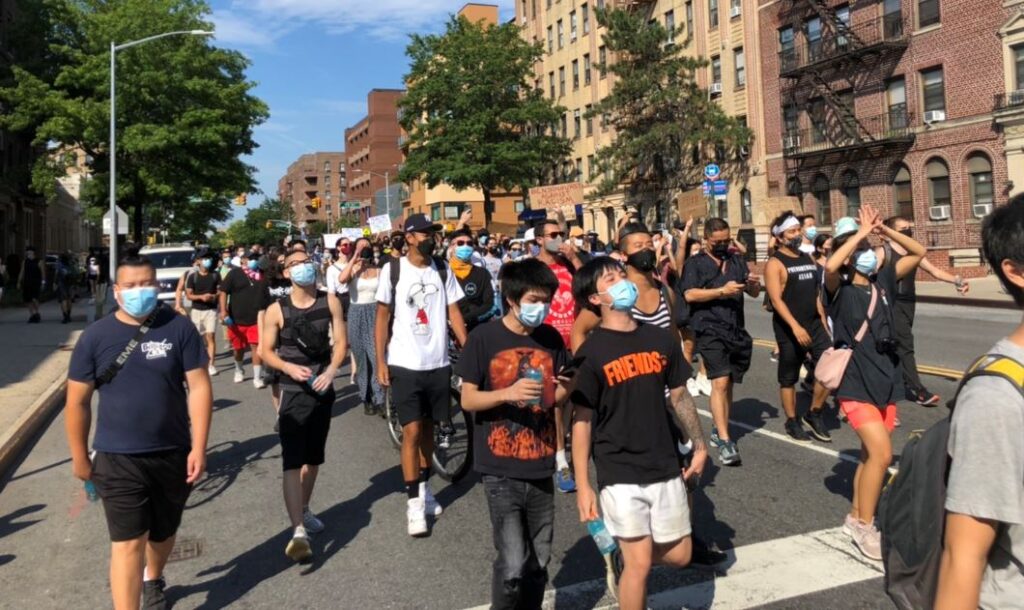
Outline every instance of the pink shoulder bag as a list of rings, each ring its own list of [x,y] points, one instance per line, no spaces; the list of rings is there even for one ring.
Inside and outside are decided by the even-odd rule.
[[[815,379],[830,391],[835,391],[839,388],[847,367],[853,355],[853,351],[863,339],[869,328],[869,324],[875,310],[878,297],[878,292],[872,283],[871,288],[871,298],[866,318],[855,337],[853,345],[839,348],[831,347],[821,356],[814,371]]]

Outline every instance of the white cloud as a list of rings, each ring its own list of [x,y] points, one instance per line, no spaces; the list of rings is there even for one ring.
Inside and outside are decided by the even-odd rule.
[[[215,28],[215,41],[221,45],[229,47],[243,47],[265,49],[272,47],[275,41],[289,30],[278,28],[279,29],[260,28],[255,20],[247,19],[241,12],[230,9],[213,10],[211,17]]]

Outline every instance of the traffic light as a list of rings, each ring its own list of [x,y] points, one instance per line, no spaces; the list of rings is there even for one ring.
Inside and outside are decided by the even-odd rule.
[[[318,210],[320,208],[321,204],[321,199],[318,197],[314,197],[311,201],[311,206],[314,210]]]
[[[269,230],[270,229],[273,227],[273,223],[272,222],[268,220],[265,224],[265,228]]]
[[[243,193],[237,196],[234,200],[235,204],[241,206],[245,206],[247,202],[247,194]]]

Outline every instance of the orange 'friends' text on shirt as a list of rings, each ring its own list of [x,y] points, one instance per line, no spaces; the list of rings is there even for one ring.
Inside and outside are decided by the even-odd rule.
[[[667,363],[666,357],[657,351],[641,352],[625,355],[604,365],[603,369],[609,388],[640,376],[660,374],[665,368]]]

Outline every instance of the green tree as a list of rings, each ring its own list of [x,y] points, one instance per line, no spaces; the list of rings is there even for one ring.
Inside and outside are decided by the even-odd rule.
[[[290,231],[288,225],[280,221],[290,221],[290,206],[277,199],[265,199],[259,206],[248,210],[244,219],[234,221],[225,228],[218,241],[232,245],[238,244],[247,245],[256,243],[265,244],[280,244],[285,236],[294,231]]]
[[[123,208],[130,209],[136,240],[145,234],[148,225],[160,225],[168,210],[174,213],[176,233],[200,234],[229,217],[230,201],[238,193],[255,191],[254,169],[241,159],[254,150],[253,128],[268,117],[267,106],[250,92],[255,84],[244,77],[248,62],[240,53],[211,46],[206,38],[175,36],[117,52],[117,196]],[[0,100],[8,111],[0,117],[0,125],[16,131],[32,129],[37,145],[53,142],[86,150],[93,176],[83,190],[82,199],[88,206],[103,207],[108,197],[109,46],[172,30],[212,29],[209,6],[203,0],[23,0],[28,15],[36,19],[32,34],[45,52],[30,62],[13,65],[10,84],[0,89]],[[64,170],[60,162],[44,157],[36,161],[32,180],[35,191],[50,195],[54,176]]]
[[[704,165],[711,161],[726,163],[739,158],[738,148],[749,144],[751,132],[735,118],[729,116],[696,81],[697,71],[709,65],[706,59],[682,55],[685,44],[665,45],[670,33],[656,20],[650,20],[643,10],[597,10],[598,23],[607,28],[603,41],[615,61],[597,68],[611,72],[616,78],[610,93],[592,108],[589,117],[602,117],[615,131],[615,140],[597,151],[596,160],[601,176],[594,196],[602,196],[624,189],[627,201],[643,209],[644,204],[654,207],[658,221],[662,220],[662,209],[683,190],[700,184]]]
[[[400,174],[402,182],[421,181],[431,188],[445,182],[456,189],[477,188],[484,192],[485,222],[489,223],[493,206],[492,193],[498,189],[513,190],[534,184],[545,171],[566,157],[571,149],[569,141],[552,133],[565,110],[544,97],[542,91],[533,87],[533,67],[543,54],[541,46],[524,42],[519,27],[511,23],[491,26],[483,22],[474,23],[463,17],[452,16],[443,35],[413,35],[406,51],[412,65],[405,79],[409,89],[400,102],[402,127],[408,135],[407,155]]]

